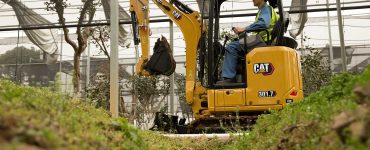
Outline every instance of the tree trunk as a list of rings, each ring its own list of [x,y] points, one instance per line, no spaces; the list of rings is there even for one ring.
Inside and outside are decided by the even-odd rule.
[[[129,121],[130,123],[134,124],[135,119],[137,118],[136,115],[137,110],[136,112],[137,107],[136,109],[137,104],[135,103],[137,103],[137,99],[135,98],[137,98],[135,94],[132,94],[132,98],[131,109]]]
[[[74,68],[73,81],[74,93],[74,97],[79,97],[80,95],[80,56],[79,54],[75,52],[74,55]]]

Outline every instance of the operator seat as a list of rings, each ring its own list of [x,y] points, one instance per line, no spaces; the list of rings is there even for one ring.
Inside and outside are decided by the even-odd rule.
[[[238,82],[242,82],[247,80],[242,78],[242,74],[244,74],[246,70],[245,65],[246,61],[245,55],[249,52],[258,47],[275,46],[284,46],[289,47],[293,49],[296,49],[298,45],[296,41],[293,39],[289,37],[284,36],[280,36],[283,37],[280,40],[279,35],[283,35],[287,30],[289,23],[289,17],[283,18],[284,24],[284,28],[282,21],[279,19],[275,24],[272,31],[271,32],[271,39],[268,39],[268,41],[263,41],[262,38],[256,38],[253,46],[249,46],[243,43],[250,43],[242,40],[246,38],[247,33],[242,34],[239,38],[239,42],[241,42],[241,45],[248,50],[244,55],[243,59],[238,59],[238,62],[236,70],[237,70],[236,81]],[[268,32],[267,29],[263,29],[259,30],[251,31],[256,33],[263,32],[267,32],[267,36],[270,37]],[[284,16],[289,16],[288,12],[284,12]]]
[[[288,12],[284,12],[284,16],[287,16],[283,18],[284,23],[284,27],[282,27],[283,25],[282,21],[279,19],[276,23],[271,33],[271,39],[268,43],[268,45],[275,46],[285,46],[294,49],[296,49],[298,45],[296,41],[293,39],[289,37],[284,36],[284,33],[286,33],[289,25],[289,21],[290,21],[288,17],[286,17],[290,15],[289,14]],[[282,39],[279,39],[279,35],[281,35]]]
[[[267,45],[259,44],[254,47],[255,46],[249,46],[244,44],[242,40],[240,40],[240,41],[243,46],[248,48],[248,51],[250,51],[254,49],[256,47],[273,46],[284,46],[289,47],[293,49],[296,49],[298,45],[296,41],[293,39],[289,37],[281,36],[283,37],[282,39],[278,39],[279,35],[284,35],[286,32],[290,21],[288,17],[284,17],[283,20],[283,22],[279,19],[275,24],[272,31],[271,32],[271,38],[264,42]],[[269,31],[268,33],[267,29],[256,29],[258,30],[248,31],[251,32],[258,33],[262,32],[266,32],[267,33],[267,37],[270,38]],[[245,33],[241,33],[243,34],[239,35],[239,39],[243,39],[245,38],[247,34]],[[289,16],[289,14],[288,12],[284,12],[284,16]],[[258,42],[262,42],[260,39],[255,39],[260,41],[254,41],[253,44]],[[283,28],[283,23],[284,21],[284,26]],[[249,42],[248,42],[246,43],[251,43]]]

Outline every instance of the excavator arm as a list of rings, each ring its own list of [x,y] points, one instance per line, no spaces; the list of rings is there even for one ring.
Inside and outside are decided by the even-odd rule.
[[[201,19],[199,13],[196,11],[194,11],[179,1],[177,0],[153,0],[154,4],[155,4],[177,25],[183,34],[186,46],[186,99],[188,104],[192,104],[195,96],[194,93],[200,93],[196,91],[196,87],[197,83],[196,78],[196,63],[197,51],[198,43],[202,33],[201,26]],[[148,0],[130,0],[130,7],[133,29],[135,44],[135,49],[138,50],[139,41],[141,44],[141,48],[142,54],[139,61],[136,65],[136,73],[142,75],[151,75],[144,69],[146,64],[149,60],[149,36],[150,32],[149,23],[149,4]]]
[[[150,33],[149,24],[149,4],[148,0],[130,0],[130,7],[132,26],[133,33],[134,39],[134,46],[137,53],[139,50],[139,43],[141,43],[141,50],[142,54],[139,59],[136,65],[136,73],[140,75],[149,75],[149,73],[143,69],[144,65],[144,64],[148,62],[149,54],[149,48],[150,44],[149,37]]]

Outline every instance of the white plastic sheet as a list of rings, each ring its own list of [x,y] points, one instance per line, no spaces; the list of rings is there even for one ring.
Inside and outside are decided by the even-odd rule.
[[[40,48],[40,49],[48,54],[47,58],[46,63],[52,63],[57,61],[58,51],[58,47],[55,38],[57,35],[57,31],[59,30],[53,29],[39,29],[35,30],[24,30],[25,33],[31,42]],[[50,22],[27,7],[19,1],[17,0],[0,0],[6,3],[12,7],[17,17],[20,26],[23,27],[27,27],[31,25],[46,24],[51,24],[51,22]]]
[[[121,25],[119,28],[119,45],[122,47],[128,47],[130,44],[132,40],[132,36],[130,30],[130,25]],[[110,0],[103,0],[101,1],[102,3],[105,15],[107,20],[110,20]],[[119,19],[121,20],[130,21],[130,17],[128,13],[120,6],[119,7]]]
[[[307,17],[307,13],[298,13],[296,14],[290,14],[290,25],[289,25],[291,29],[289,31],[290,35],[294,38],[300,34],[303,30],[306,22],[307,22],[308,18]],[[307,10],[307,0],[292,0],[291,5],[290,11],[303,10]]]

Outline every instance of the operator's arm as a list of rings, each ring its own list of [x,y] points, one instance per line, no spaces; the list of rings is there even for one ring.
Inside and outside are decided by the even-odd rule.
[[[245,28],[246,31],[248,32],[252,30],[265,29],[266,29],[270,26],[271,16],[271,8],[266,6],[262,8],[258,20],[253,23]]]

